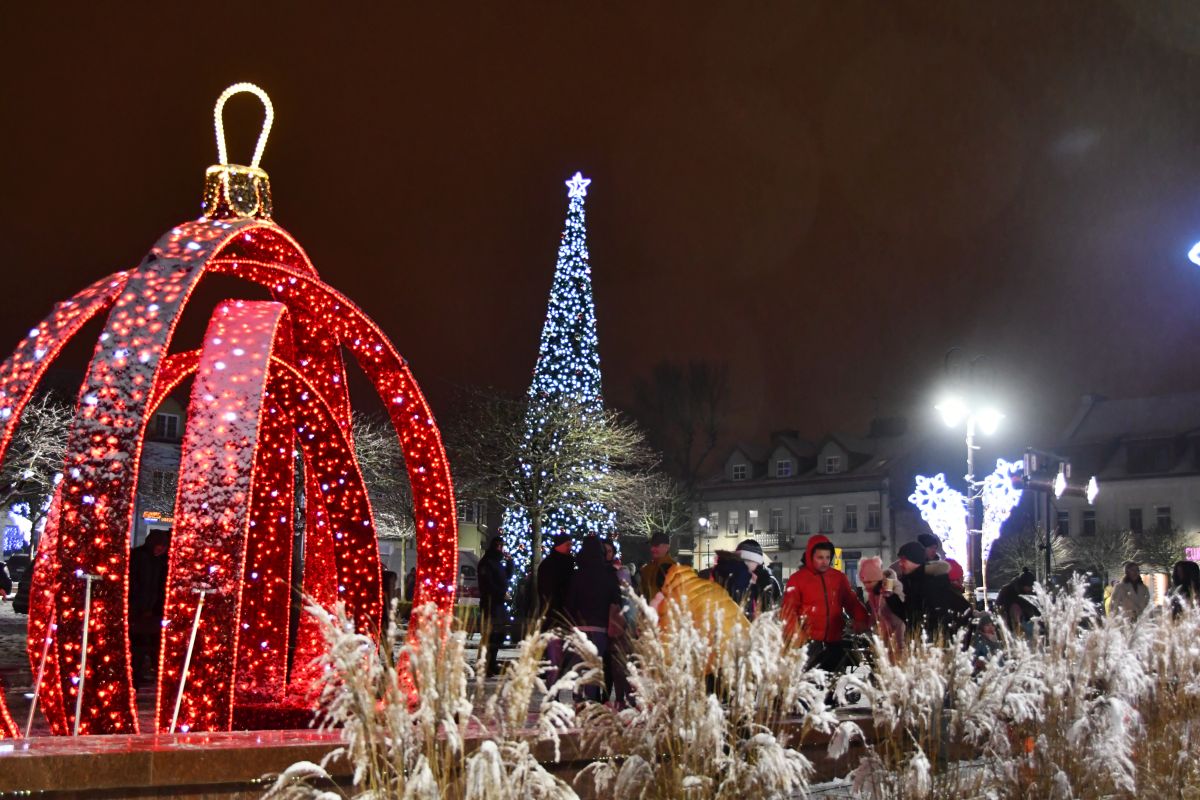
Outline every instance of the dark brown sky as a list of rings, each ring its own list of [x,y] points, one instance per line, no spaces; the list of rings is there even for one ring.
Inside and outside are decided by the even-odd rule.
[[[82,4],[7,4],[0,17],[5,185],[0,195],[0,260],[6,277],[0,341],[14,343],[54,302],[106,272],[133,265],[164,228],[197,214],[203,169],[216,160],[209,114],[219,90],[238,79],[258,82],[273,95],[278,117],[263,163],[272,176],[278,219],[307,249],[324,277],[362,305],[391,335],[436,404],[453,383],[488,383],[519,390],[529,381],[566,203],[562,181],[578,168],[592,179],[588,217],[606,392],[615,401],[627,399],[633,378],[661,358],[705,357],[729,362],[741,432],[791,426],[815,436],[827,428],[861,429],[872,412],[903,413],[925,408],[948,346],[987,354],[1016,430],[1058,424],[1084,390],[1123,395],[1200,386],[1192,354],[1200,333],[1200,271],[1184,257],[1200,231],[1200,8],[1180,1],[1173,10],[1150,13],[1137,0],[1021,3],[839,2],[824,3],[492,3],[493,10],[430,11],[424,4],[377,13],[356,4],[236,4],[167,4],[107,12]],[[247,98],[230,106],[231,154],[249,154],[259,112]]]

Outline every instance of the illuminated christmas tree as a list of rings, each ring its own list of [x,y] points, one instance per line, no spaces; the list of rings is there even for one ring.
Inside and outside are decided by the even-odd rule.
[[[611,535],[615,527],[615,513],[588,496],[588,483],[602,480],[608,463],[592,460],[575,463],[563,451],[575,449],[567,439],[578,433],[569,420],[577,414],[600,421],[603,409],[597,332],[586,237],[584,202],[590,181],[577,172],[567,183],[569,204],[532,384],[528,390],[525,439],[517,467],[530,489],[520,501],[514,498],[504,513],[502,528],[508,551],[515,557],[517,575],[522,575],[543,556],[547,542],[564,532],[577,540],[588,534]],[[573,486],[568,492],[538,489],[552,480]],[[538,496],[555,498],[553,503],[540,504]],[[557,475],[547,468],[552,461]]]

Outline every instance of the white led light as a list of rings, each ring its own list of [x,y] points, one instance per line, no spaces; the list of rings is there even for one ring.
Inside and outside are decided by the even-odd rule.
[[[582,198],[586,196],[587,192],[587,188],[592,181],[583,177],[581,173],[577,171],[573,177],[564,183],[569,188],[568,198]]]
[[[1009,462],[1003,459],[997,459],[995,471],[983,479],[982,496],[984,516],[981,532],[981,545],[983,557],[986,561],[993,545],[1000,535],[1002,525],[1010,516],[1012,511],[1020,502],[1022,490],[1014,485],[1012,477],[1023,469],[1023,462],[1019,461]]]
[[[940,538],[947,557],[963,562],[966,558],[968,530],[966,508],[966,499],[961,493],[947,485],[943,472],[931,477],[916,475],[916,489],[908,499],[919,511],[934,533]]]

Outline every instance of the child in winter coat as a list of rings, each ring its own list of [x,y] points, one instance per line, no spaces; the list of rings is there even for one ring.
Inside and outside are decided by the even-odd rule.
[[[893,612],[886,603],[885,592],[898,592],[903,600],[903,588],[895,572],[883,569],[881,557],[876,556],[863,559],[859,564],[859,578],[864,590],[866,604],[873,618],[876,631],[893,656],[902,652],[906,630],[905,622]]]

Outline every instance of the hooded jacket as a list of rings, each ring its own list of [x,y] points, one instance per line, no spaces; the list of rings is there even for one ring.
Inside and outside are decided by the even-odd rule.
[[[790,577],[784,591],[781,614],[786,626],[785,634],[789,637],[796,635],[796,626],[803,620],[805,639],[826,642],[838,642],[844,639],[843,612],[848,612],[859,627],[865,628],[870,622],[869,612],[853,591],[845,574],[831,566],[824,572],[818,572],[814,566],[813,550],[819,544],[832,544],[826,536],[818,534],[809,538],[805,553],[805,564]]]

